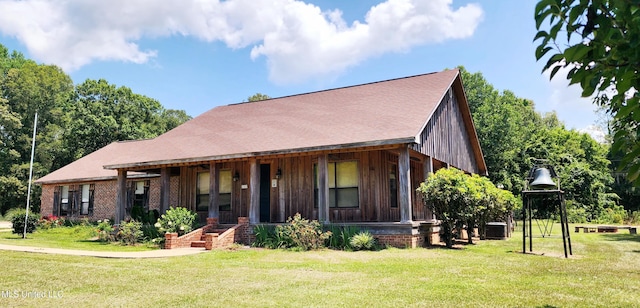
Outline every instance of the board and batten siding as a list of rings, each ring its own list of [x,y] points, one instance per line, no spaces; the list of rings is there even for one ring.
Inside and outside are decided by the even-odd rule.
[[[423,130],[420,135],[420,144],[412,144],[412,149],[425,155],[431,156],[435,159],[448,163],[452,166],[471,173],[480,173],[478,167],[471,144],[466,125],[462,115],[457,97],[453,90],[449,89],[445,95]]]

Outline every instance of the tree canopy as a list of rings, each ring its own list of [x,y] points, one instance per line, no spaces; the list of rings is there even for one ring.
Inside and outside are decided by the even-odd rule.
[[[113,85],[104,80],[87,80],[81,84],[75,85],[69,76],[56,66],[39,64],[26,58],[18,52],[9,53],[6,47],[0,44],[0,214],[13,207],[23,206],[26,199],[29,164],[34,115],[38,111],[38,122],[34,168],[34,177],[40,177],[69,163],[114,141],[149,138],[154,137],[181,124],[190,118],[183,110],[164,109],[158,101],[133,92],[128,88]],[[34,208],[38,210],[40,189],[36,186],[33,191]]]
[[[554,113],[550,113],[542,115],[536,112],[532,101],[518,97],[510,91],[500,92],[485,80],[481,73],[470,73],[461,67],[462,78],[477,132],[486,161],[490,179],[493,183],[500,184],[515,195],[519,195],[524,187],[524,179],[532,166],[533,159],[548,159],[560,176],[561,187],[566,193],[567,205],[572,219],[593,221],[602,219],[609,209],[624,213],[623,209],[616,204],[617,196],[612,190],[613,179],[609,168],[608,147],[597,142],[587,134],[565,129]]]
[[[547,59],[543,71],[549,70],[551,79],[563,68],[568,69],[566,77],[572,84],[578,84],[583,88],[582,97],[594,97],[594,103],[604,107],[613,117],[611,128],[613,132],[613,151],[623,153],[618,168],[627,171],[628,177],[636,186],[640,185],[640,92],[640,78],[637,71],[640,65],[640,1],[636,0],[542,0],[537,3],[535,10],[535,20],[538,31],[533,41],[540,41],[535,54],[538,60]]]

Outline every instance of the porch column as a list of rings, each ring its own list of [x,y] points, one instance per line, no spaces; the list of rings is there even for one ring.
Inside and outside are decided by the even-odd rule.
[[[127,188],[126,183],[127,175],[127,171],[123,169],[118,169],[117,182],[117,196],[114,221],[115,224],[119,224],[124,218],[125,210],[127,202]]]
[[[424,167],[423,165],[424,174],[423,176],[425,180],[429,175],[429,174],[434,172],[433,169],[433,159],[431,156],[427,156],[427,157],[424,161]]]
[[[398,182],[399,188],[400,219],[402,223],[407,223],[412,221],[412,211],[411,188],[410,165],[410,159],[409,150],[408,146],[404,146],[400,148],[400,151],[398,160],[399,178]]]
[[[250,199],[249,216],[249,220],[250,224],[260,223],[260,171],[257,159],[254,158],[250,160]]]
[[[218,200],[219,190],[219,183],[218,185],[220,169],[219,163],[211,162],[209,166],[209,199],[208,218],[219,218],[219,204]]]
[[[328,154],[322,154],[318,156],[318,170],[317,174],[318,190],[318,218],[319,222],[324,223],[330,223],[329,214],[329,199],[328,166]]]
[[[423,176],[425,180],[428,178],[429,174],[434,172],[433,169],[433,159],[431,156],[427,156],[427,157],[424,161],[423,172],[424,170],[424,176]],[[435,217],[429,207],[427,205],[426,210],[427,213],[425,218],[428,219],[435,219]]]
[[[161,170],[161,178],[160,201],[160,214],[164,214],[169,208],[170,204],[170,171],[168,167],[162,167]]]

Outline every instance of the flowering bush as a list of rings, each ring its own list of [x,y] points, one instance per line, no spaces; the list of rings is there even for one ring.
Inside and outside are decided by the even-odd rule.
[[[157,223],[155,225],[159,232],[163,233],[177,233],[181,235],[188,233],[192,231],[197,218],[197,214],[192,212],[185,208],[179,207],[172,207],[168,210],[159,218]]]
[[[39,221],[39,222],[38,226],[42,229],[47,229],[59,227],[64,226],[65,221],[64,218],[52,215],[50,216],[43,216]]]
[[[115,239],[113,232],[114,234],[114,228],[109,219],[104,219],[106,220],[99,220],[97,221],[98,225],[96,229],[96,231],[100,240],[100,241],[107,242],[114,241]]]

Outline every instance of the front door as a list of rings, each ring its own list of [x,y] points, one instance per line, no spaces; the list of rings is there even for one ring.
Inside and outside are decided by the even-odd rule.
[[[260,167],[260,222],[270,222],[270,193],[271,189],[270,168],[270,164],[261,164]]]

